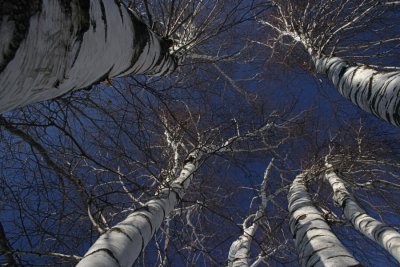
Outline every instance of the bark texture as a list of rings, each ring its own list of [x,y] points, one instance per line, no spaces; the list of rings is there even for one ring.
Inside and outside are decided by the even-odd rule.
[[[299,262],[301,266],[309,267],[330,266],[342,267],[349,266],[362,266],[347,250],[341,243],[332,231],[324,218],[323,214],[315,207],[305,185],[305,174],[304,173],[297,176],[294,180],[289,190],[288,197],[290,217],[290,228],[295,240],[295,245],[297,249],[299,258]]]
[[[0,4],[0,113],[2,113],[32,103],[57,97],[69,91],[86,87],[109,78],[123,76],[129,74],[141,74],[162,75],[176,69],[176,59],[169,54],[167,42],[149,30],[143,22],[119,0],[34,0],[27,1],[3,0]]]
[[[356,105],[362,109],[396,126],[400,127],[400,72],[396,71],[390,72],[380,71],[367,65],[349,63],[345,60],[338,57],[330,57],[322,56],[314,59],[316,68],[319,73],[327,74],[330,79],[341,95],[350,100]]]
[[[200,152],[195,151],[188,156],[184,166],[178,178],[171,182],[170,186],[162,189],[158,195],[143,206],[132,213],[124,220],[116,225],[99,237],[97,241],[91,247],[77,266],[80,267],[86,267],[90,266],[97,267],[131,267],[139,255],[159,228],[167,215],[173,210],[183,196],[191,181],[193,172],[195,171],[198,161],[201,156]]]
[[[332,187],[334,194],[334,200],[338,205],[342,207],[345,216],[358,231],[377,243],[385,249],[400,263],[400,234],[395,229],[373,218],[366,213],[364,209],[361,208],[346,188],[342,179],[336,175],[332,168],[329,168],[326,172],[325,177]]]

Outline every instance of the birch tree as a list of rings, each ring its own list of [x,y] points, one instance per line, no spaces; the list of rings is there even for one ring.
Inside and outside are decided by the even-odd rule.
[[[390,10],[392,6],[390,1],[385,5],[376,1],[311,1],[274,1],[275,7],[274,11],[269,18],[259,22],[276,33],[276,43],[270,42],[272,50],[280,43],[290,44],[285,41],[291,39],[291,43],[300,44],[306,52],[313,63],[316,72],[327,76],[341,95],[353,102],[358,107],[396,126],[400,126],[400,100],[398,96],[400,91],[400,74],[397,67],[382,67],[354,62],[358,58],[389,57],[398,55],[395,44],[399,39],[398,35],[386,35],[385,29],[389,30],[387,25],[396,24],[396,15]],[[359,50],[358,54],[353,50]]]
[[[325,172],[325,178],[332,188],[334,194],[333,199],[338,206],[342,207],[345,218],[359,231],[366,236],[377,243],[385,249],[398,261],[400,256],[400,233],[393,228],[369,216],[363,208],[362,209],[348,190],[347,190],[343,180],[334,172],[332,164],[326,163],[327,170]]]
[[[257,212],[248,216],[243,222],[243,234],[236,240],[232,244],[229,250],[228,259],[228,267],[249,266],[250,255],[251,249],[251,245],[253,238],[254,238],[260,223],[261,223],[267,207],[267,201],[266,188],[272,166],[273,162],[272,158],[264,173],[263,180],[260,187],[260,193],[261,203],[258,207]],[[251,266],[254,267],[263,261],[264,257],[261,252],[259,256]]]
[[[362,266],[348,251],[343,245],[332,231],[321,212],[315,207],[309,194],[307,191],[305,179],[307,175],[303,173],[295,177],[290,188],[288,196],[290,219],[290,228],[295,240],[295,244],[298,252],[299,262],[301,266]]]
[[[0,27],[3,38],[0,43],[0,82],[2,86],[0,93],[0,113],[40,101],[54,98],[73,90],[89,87],[94,84],[117,77],[121,77],[131,74],[144,74],[158,76],[173,72],[188,51],[192,50],[201,43],[207,42],[214,37],[248,20],[254,16],[251,12],[259,13],[265,8],[253,2],[245,5],[241,1],[231,9],[229,18],[220,1],[209,4],[192,1],[166,4],[154,3],[130,3],[130,8],[122,1],[76,0],[65,3],[61,1],[36,1],[25,4],[8,0],[2,2]],[[149,27],[141,19],[147,20]],[[248,9],[242,14],[238,13]]]
[[[35,1],[24,4],[13,1],[2,1],[1,6],[1,22],[0,26],[2,37],[0,44],[0,81],[2,85],[0,93],[0,113],[32,103],[57,97],[69,91],[86,87],[109,78],[123,76],[129,74],[143,74],[162,75],[172,71],[176,68],[176,58],[169,53],[169,46],[167,41],[154,33],[129,9],[120,1],[75,0],[70,2],[56,1]]]
[[[223,151],[225,147],[231,146],[233,142],[237,142],[241,140],[261,134],[270,129],[271,125],[266,124],[255,132],[249,133],[242,136],[238,135],[229,138],[219,145],[204,145],[195,149],[187,157],[184,161],[184,165],[179,175],[176,179],[167,179],[168,187],[162,187],[159,194],[153,199],[144,204],[141,208],[133,212],[124,220],[111,228],[98,239],[88,251],[77,266],[131,266],[134,262],[139,254],[145,247],[165,219],[177,205],[179,200],[183,198],[185,192],[189,186],[196,168],[204,154],[210,154],[214,151]]]

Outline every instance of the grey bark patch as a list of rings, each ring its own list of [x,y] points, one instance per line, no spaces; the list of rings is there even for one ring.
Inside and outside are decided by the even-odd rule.
[[[114,0],[114,1],[118,7],[119,8],[119,12],[121,19],[122,23],[124,20],[123,15],[121,7],[121,1],[119,0]]]
[[[132,49],[134,50],[129,66],[118,74],[115,76],[117,76],[122,73],[124,73],[135,65],[139,57],[143,52],[144,48],[149,41],[150,37],[149,29],[147,27],[142,21],[140,21],[132,11],[128,9],[128,13],[132,22],[132,23],[134,30],[134,40]]]

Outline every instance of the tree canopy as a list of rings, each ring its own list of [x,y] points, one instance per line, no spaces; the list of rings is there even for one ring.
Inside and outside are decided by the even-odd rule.
[[[399,228],[400,114],[399,76],[400,4],[396,1],[344,0],[227,0],[203,1],[131,0],[15,1],[7,0],[0,3],[0,263],[6,266],[101,266],[310,266],[319,264],[377,266],[397,266],[399,255],[396,242]]]

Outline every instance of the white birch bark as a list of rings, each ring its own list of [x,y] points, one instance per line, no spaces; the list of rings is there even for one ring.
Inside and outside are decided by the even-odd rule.
[[[341,243],[332,231],[324,218],[323,214],[315,207],[305,185],[305,178],[306,174],[302,173],[295,178],[289,190],[288,197],[290,217],[290,228],[295,240],[295,245],[297,249],[299,258],[299,262],[301,266],[325,267],[332,266],[340,267],[351,266],[362,266],[347,250]]]
[[[342,179],[336,175],[331,166],[329,165],[324,177],[330,184],[333,190],[334,195],[333,196],[334,200],[343,210],[345,218],[350,221],[355,228],[364,235],[377,243],[385,249],[400,263],[400,234],[395,229],[373,218],[367,214],[365,210],[361,208],[346,188]]]
[[[294,29],[298,28],[302,28],[304,21],[301,20],[291,19],[290,11],[276,3],[282,26],[277,26],[272,24],[267,21],[260,21],[261,24],[268,26],[279,33],[279,38],[287,36],[303,45],[314,62],[317,72],[327,75],[341,95],[350,100],[358,107],[396,126],[400,127],[400,71],[383,71],[364,64],[351,63],[339,57],[329,57],[323,54],[323,48],[329,42],[316,44],[305,34]],[[333,32],[328,40],[332,39],[334,35],[337,35],[347,27],[352,28],[350,27],[363,17],[369,15],[379,3],[369,7],[361,14],[352,20],[345,23]],[[308,5],[304,12],[307,12],[308,8],[313,5]]]
[[[322,56],[313,58],[317,71],[327,75],[341,95],[350,100],[356,105],[362,109],[396,126],[400,127],[400,71],[395,71],[390,72],[384,71],[380,71],[367,65],[357,64],[353,64],[345,60],[338,57],[333,57]]]
[[[107,78],[118,77],[130,74],[142,74],[161,75],[176,69],[176,59],[168,53],[167,42],[157,36],[147,28],[145,24],[140,21],[134,13],[118,0],[11,0],[2,0],[0,4],[0,113],[32,103],[57,97],[69,91],[90,86]]]
[[[273,159],[272,159],[266,169],[264,173],[263,179],[260,190],[261,204],[260,204],[256,213],[249,216],[244,220],[243,225],[243,234],[236,240],[232,244],[229,251],[228,258],[228,267],[245,267],[249,266],[249,262],[251,243],[255,234],[257,230],[261,219],[264,215],[267,204],[266,187],[270,171],[273,163]]]
[[[185,161],[185,165],[177,178],[171,182],[169,188],[163,188],[155,198],[149,201],[142,207],[130,214],[127,218],[116,225],[98,238],[98,239],[87,252],[77,266],[80,267],[87,267],[91,266],[96,267],[131,267],[139,255],[159,228],[167,215],[173,210],[183,196],[190,183],[192,178],[192,174],[195,170],[198,162],[201,157],[201,153],[197,150],[190,154]]]

